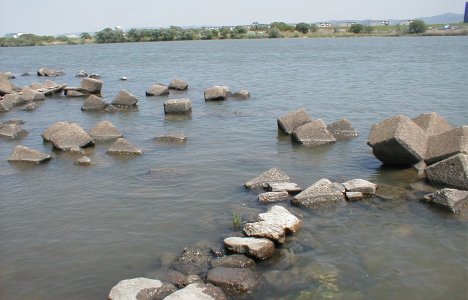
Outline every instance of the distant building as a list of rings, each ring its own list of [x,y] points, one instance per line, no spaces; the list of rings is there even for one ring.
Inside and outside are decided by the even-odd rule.
[[[8,33],[3,36],[6,37],[15,38],[15,39],[21,36],[22,35],[27,34],[25,33],[20,32],[16,33]]]
[[[465,5],[464,21],[464,23],[468,23],[468,2],[466,2]]]
[[[400,25],[408,25],[414,20],[400,20]]]
[[[319,27],[324,28],[328,28],[332,27],[332,24],[330,23],[320,23]]]

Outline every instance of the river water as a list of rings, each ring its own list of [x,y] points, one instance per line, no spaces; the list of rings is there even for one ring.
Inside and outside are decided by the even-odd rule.
[[[66,75],[53,80],[75,86],[81,81],[73,75],[81,69],[102,75],[104,100],[110,102],[120,89],[126,89],[139,97],[138,109],[110,114],[81,112],[82,99],[71,99],[60,96],[49,98],[34,112],[16,110],[0,115],[0,121],[22,118],[30,135],[19,141],[0,139],[0,299],[105,299],[113,286],[122,279],[144,276],[160,266],[159,257],[166,253],[179,253],[184,247],[196,244],[220,244],[224,236],[232,231],[233,213],[239,213],[245,221],[268,209],[256,200],[256,192],[244,190],[243,183],[272,167],[279,167],[304,188],[324,177],[341,182],[357,177],[379,183],[384,197],[368,199],[341,207],[307,210],[284,205],[303,219],[304,227],[281,248],[272,260],[258,265],[266,281],[252,299],[467,299],[468,265],[468,229],[466,220],[426,206],[416,196],[431,189],[418,181],[410,170],[383,169],[366,144],[371,125],[397,113],[413,117],[421,113],[437,111],[456,127],[468,123],[468,64],[467,37],[404,37],[399,38],[356,38],[202,41],[13,48],[0,48],[0,71],[10,71],[18,75],[45,66],[64,71]],[[89,152],[96,165],[88,168],[74,166],[77,155],[55,151],[53,160],[43,165],[28,167],[8,163],[7,159],[15,145],[20,144],[50,153],[52,146],[43,143],[40,134],[50,125],[63,120],[79,122],[86,130],[103,120],[111,121],[129,141],[143,149],[145,154],[128,160],[105,155],[108,144],[98,144]],[[361,135],[357,138],[318,148],[304,148],[291,144],[289,138],[278,133],[276,119],[287,112],[303,107],[314,117],[329,123],[347,117]],[[212,103],[203,101],[203,90],[213,85],[228,85],[232,90],[249,89],[251,100],[232,100]],[[155,82],[168,83],[177,76],[189,82],[189,92],[174,93],[167,97],[145,97],[145,90]],[[165,99],[182,97],[193,100],[192,118],[166,118],[162,109]],[[154,136],[181,131],[189,137],[186,146],[156,145]],[[45,81],[45,77],[19,77],[12,82],[19,86]],[[129,81],[119,81],[120,76],[127,76]]]

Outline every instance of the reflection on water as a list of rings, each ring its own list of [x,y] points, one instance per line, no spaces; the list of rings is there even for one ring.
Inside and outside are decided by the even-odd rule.
[[[304,227],[278,250],[274,258],[258,266],[263,276],[263,282],[253,299],[372,299],[380,298],[415,299],[457,299],[466,294],[467,266],[465,251],[467,242],[467,220],[427,206],[417,201],[419,195],[432,190],[417,179],[415,171],[381,168],[366,143],[371,125],[394,114],[405,114],[412,117],[424,112],[437,111],[455,125],[466,124],[466,98],[468,87],[453,78],[464,78],[468,67],[465,36],[445,38],[386,38],[212,41],[12,48],[0,48],[3,70],[19,74],[46,66],[65,71],[66,75],[53,79],[76,87],[80,80],[73,75],[80,69],[101,74],[104,82],[104,100],[110,102],[122,87],[139,97],[138,108],[109,114],[81,112],[82,99],[66,98],[58,95],[47,99],[34,113],[16,110],[0,115],[0,121],[18,118],[27,122],[22,126],[30,132],[22,141],[0,139],[0,299],[103,299],[117,282],[123,279],[143,276],[157,269],[164,253],[178,253],[185,247],[197,243],[221,245],[223,236],[231,235],[233,212],[240,214],[245,222],[253,219],[268,208],[257,201],[257,192],[244,190],[243,183],[272,167],[279,167],[304,188],[324,177],[341,182],[355,178],[367,179],[380,185],[379,196],[343,206],[313,211],[284,205],[303,219]],[[55,151],[39,136],[49,125],[62,120],[74,121],[87,130],[104,120],[110,120],[130,142],[143,149],[144,155],[131,158],[106,155],[110,143],[100,143],[79,153]],[[276,119],[287,112],[303,107],[314,117],[329,123],[346,116],[361,135],[354,139],[315,148],[302,147],[290,141],[290,137],[278,133]],[[7,163],[11,150],[19,144],[53,154],[53,159],[47,164],[35,166]],[[252,96],[245,101],[204,102],[202,90],[213,85],[228,85],[233,90],[248,89]],[[189,81],[189,90],[164,97],[145,97],[145,90],[155,82],[169,83],[176,76]],[[193,110],[191,116],[164,116],[163,103],[169,98],[190,98]],[[153,138],[169,132],[182,132],[188,137],[186,144],[174,146],[156,144]],[[86,168],[76,167],[72,163],[83,155],[89,156],[96,165]],[[19,77],[13,81],[18,86],[47,80],[39,77]],[[130,79],[124,82],[118,80],[122,75]]]

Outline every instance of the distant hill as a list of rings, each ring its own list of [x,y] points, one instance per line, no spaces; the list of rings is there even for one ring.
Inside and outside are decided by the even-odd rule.
[[[425,23],[430,24],[444,24],[455,23],[459,23],[463,22],[464,15],[462,14],[451,13],[447,13],[445,14],[429,17],[425,17],[417,18],[423,20]]]

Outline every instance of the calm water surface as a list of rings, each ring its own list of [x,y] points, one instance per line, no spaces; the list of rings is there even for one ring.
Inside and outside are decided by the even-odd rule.
[[[113,114],[85,113],[80,110],[82,99],[48,98],[34,113],[16,110],[0,115],[0,121],[15,118],[25,119],[29,136],[19,141],[0,140],[0,299],[105,299],[110,289],[121,279],[143,276],[159,267],[159,257],[165,252],[178,253],[185,247],[196,244],[220,244],[224,235],[232,231],[232,212],[239,212],[247,221],[268,208],[257,203],[255,192],[243,190],[242,183],[274,166],[282,168],[296,182],[305,187],[324,177],[339,181],[362,178],[379,183],[386,197],[365,200],[342,207],[310,211],[284,205],[303,218],[304,227],[296,236],[292,236],[274,258],[260,265],[266,283],[252,298],[265,299],[467,299],[468,265],[468,226],[464,220],[428,207],[417,201],[416,189],[431,190],[416,180],[412,171],[381,169],[366,143],[371,125],[394,114],[403,114],[413,117],[425,112],[437,111],[456,126],[468,123],[468,37],[423,37],[417,38],[370,38],[208,41],[14,48],[0,48],[0,70],[19,74],[46,66],[64,71],[66,75],[53,80],[79,86],[75,73],[81,69],[102,75],[104,100],[110,101],[120,89],[125,89],[140,97],[138,109]],[[100,121],[109,120],[122,131],[127,139],[144,150],[145,155],[128,160],[105,155],[108,145],[99,144],[88,153],[97,164],[89,168],[76,167],[72,163],[80,156],[54,151],[55,159],[44,165],[28,167],[9,164],[7,160],[14,146],[20,144],[49,152],[52,146],[43,143],[40,135],[46,127],[63,120],[76,121],[88,130]],[[294,146],[287,137],[277,134],[276,119],[287,112],[301,107],[328,123],[346,116],[361,134],[358,138],[333,145],[310,149]],[[193,101],[193,116],[186,119],[164,118],[163,103],[168,97],[145,98],[145,90],[155,82],[168,83],[174,77],[183,77],[190,85],[189,92],[171,94],[168,98],[188,97]],[[247,89],[253,94],[250,100],[204,103],[202,90],[213,85],[229,85],[232,90]],[[184,146],[164,146],[153,143],[154,136],[183,131],[189,138]],[[22,86],[47,79],[32,76],[13,79],[15,85]],[[129,78],[127,82],[118,81],[122,75]]]

